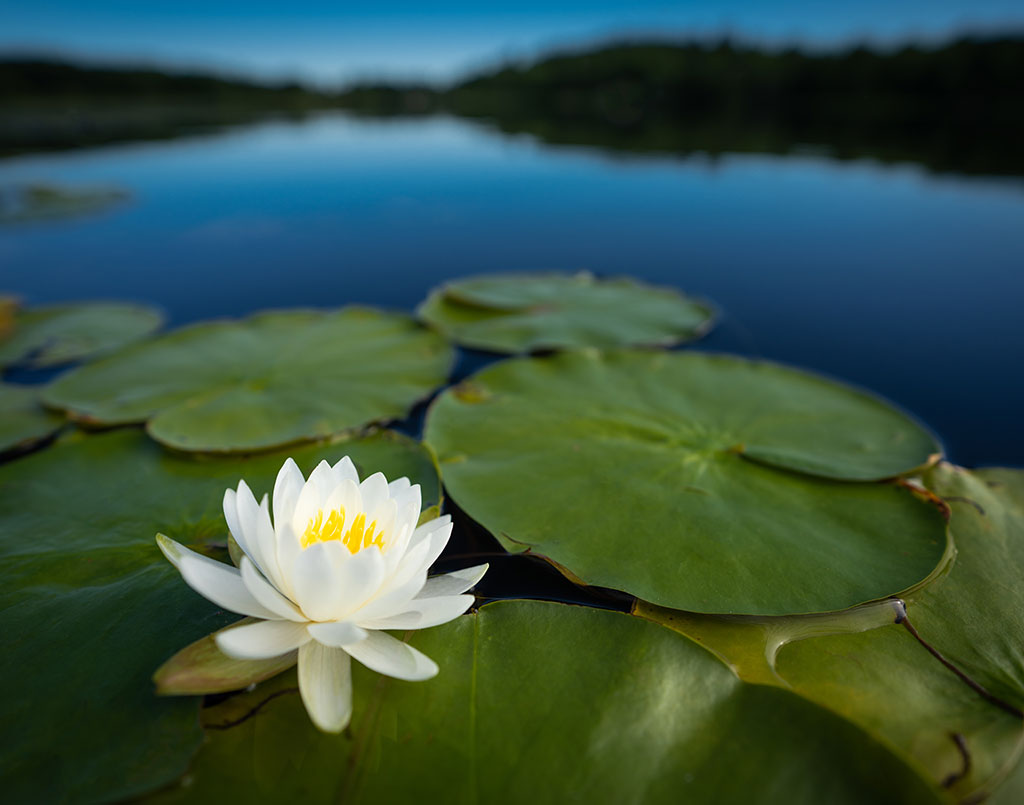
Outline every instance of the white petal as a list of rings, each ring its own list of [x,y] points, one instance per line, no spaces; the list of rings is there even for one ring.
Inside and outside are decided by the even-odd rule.
[[[370,546],[348,557],[343,556],[343,561],[337,571],[336,582],[339,592],[337,618],[343,617],[359,608],[379,590],[383,581],[385,570],[384,556],[376,546]]]
[[[362,498],[363,510],[368,514],[374,511],[382,502],[388,498],[388,484],[386,478],[383,473],[377,472],[366,478],[360,485],[360,491]]]
[[[417,484],[417,496],[415,500],[415,507],[411,502],[406,509],[400,510],[396,523],[396,531],[406,530],[402,539],[397,542],[394,547],[397,551],[394,559],[395,565],[415,545],[422,541],[434,530],[452,521],[450,515],[443,515],[419,526],[417,524],[420,514],[419,506],[420,502]]]
[[[490,566],[486,563],[481,565],[463,569],[449,573],[428,578],[424,586],[417,596],[417,599],[440,596],[459,595],[474,587],[483,577]]]
[[[372,511],[368,511],[366,515],[366,527],[368,528],[374,524],[375,531],[383,532],[385,539],[390,540],[396,535],[395,524],[397,513],[397,508],[395,504],[392,500],[385,498]]]
[[[278,528],[276,535],[277,542],[276,551],[278,563],[281,571],[280,583],[275,583],[281,593],[297,604],[299,600],[296,595],[292,576],[296,558],[303,551],[298,538],[295,534],[290,523],[285,523]]]
[[[390,497],[395,498],[402,492],[411,488],[411,483],[408,477],[404,476],[394,480],[388,484],[388,493]]]
[[[305,622],[309,620],[299,610],[268,581],[262,576],[248,557],[243,557],[240,568],[242,580],[248,590],[260,604],[276,614],[280,618],[297,622]]]
[[[156,538],[162,553],[175,565],[188,585],[215,604],[234,613],[265,619],[276,619],[280,617],[259,603],[245,586],[238,569],[203,556],[159,533]]]
[[[397,511],[396,524],[396,531],[407,526],[409,535],[415,530],[420,514],[422,504],[420,486],[416,485],[398,495],[391,498],[395,501]]]
[[[409,579],[403,584],[389,589],[382,594],[373,598],[361,607],[347,615],[358,623],[368,622],[378,618],[386,617],[407,611],[426,581],[426,575],[424,573]]]
[[[299,649],[298,664],[298,678],[301,697],[311,719],[317,727],[326,732],[338,733],[345,728],[351,716],[352,702],[351,667],[349,656],[344,650],[325,646],[312,639]]]
[[[367,635],[366,631],[353,623],[346,621],[339,621],[326,623],[312,623],[307,625],[307,631],[312,638],[325,645],[340,648],[366,639]]]
[[[298,553],[295,559],[291,580],[297,604],[310,621],[334,621],[345,617],[359,607],[379,589],[384,574],[384,562],[379,549],[374,546],[366,547],[353,556],[338,540],[314,544]]]
[[[358,485],[349,479],[344,479],[333,488],[324,501],[322,507],[326,518],[329,512],[341,509],[345,512],[345,529],[349,528],[356,517],[360,512],[362,503]]]
[[[396,522],[393,534],[389,535],[385,553],[386,579],[391,579],[408,551],[409,538],[413,529],[409,525]]]
[[[320,496],[319,487],[312,482],[312,477],[306,482],[299,494],[296,503],[290,522],[291,527],[297,536],[303,534],[310,520],[315,519],[318,512],[322,510],[325,502]]]
[[[358,610],[359,620],[366,618],[374,618],[405,611],[408,603],[420,592],[426,581],[426,569],[418,570],[429,548],[429,543],[423,542],[411,550],[398,570],[380,584],[378,592]]]
[[[409,539],[409,550],[423,542],[429,542],[432,537],[445,526],[450,526],[452,523],[452,514],[442,514],[442,515],[417,526],[413,534]]]
[[[442,515],[415,528],[410,539],[409,544],[410,548],[425,540],[438,529],[451,524],[451,515]]]
[[[422,505],[422,492],[419,483],[411,486],[403,492],[392,496],[400,507],[411,506],[415,508],[415,520],[418,521],[419,516]]]
[[[359,620],[359,625],[366,629],[422,629],[442,624],[461,616],[475,600],[473,595],[455,595],[413,599],[406,611],[398,614],[370,620]]]
[[[408,579],[421,576],[425,579],[427,571],[441,553],[450,538],[452,527],[450,517],[446,516],[431,522],[440,524],[429,531],[422,532],[420,527],[410,541],[408,550],[400,560],[393,576],[393,581],[386,585],[390,588],[405,584]],[[413,594],[417,594],[423,585],[419,586]]]
[[[321,500],[325,500],[335,485],[335,481],[334,470],[326,460],[322,460],[314,469],[311,473],[307,481],[306,485],[315,487]]]
[[[257,531],[257,525],[259,514],[259,506],[253,493],[245,481],[240,480],[236,496],[236,507],[239,525],[243,535],[250,542],[254,541]]]
[[[315,543],[298,552],[294,560],[290,579],[295,601],[310,621],[330,621],[341,617],[342,592],[339,586],[340,568],[345,558],[340,554],[349,552],[339,541]]]
[[[403,680],[416,681],[427,679],[437,675],[438,667],[430,658],[408,645],[383,632],[371,631],[366,639],[344,648],[351,656],[372,670]]]
[[[452,532],[453,524],[449,521],[429,533],[426,540],[430,546],[426,557],[424,560],[423,569],[426,570],[433,564],[443,551],[449,540]]]
[[[241,524],[238,507],[239,500],[237,492],[232,489],[227,489],[223,501],[223,511],[229,530],[237,545],[259,568],[261,564],[257,535],[253,533],[247,533]],[[245,483],[240,481],[240,487]]]
[[[258,570],[276,586],[281,585],[280,565],[277,561],[276,538],[271,521],[268,500],[266,494],[258,505],[248,485],[240,480],[235,498],[237,520],[242,536],[241,540],[236,536],[239,545],[256,566]]]
[[[389,485],[389,496],[400,508],[406,505],[414,504],[419,507],[422,501],[422,493],[419,485],[410,485],[407,479],[399,479],[407,481],[404,487],[396,487],[394,482]]]
[[[305,478],[292,458],[288,458],[281,467],[275,482],[273,494],[273,517],[276,525],[291,521],[298,497],[305,483]]]
[[[270,515],[268,496],[264,495],[260,503],[259,514],[257,520],[257,535],[259,562],[258,567],[275,586],[283,586],[282,573],[277,557],[277,536],[273,527]]]
[[[225,654],[235,659],[267,659],[283,655],[300,647],[311,640],[304,624],[295,623],[288,621],[276,620],[274,621],[263,621],[226,630],[217,634],[215,638],[218,647]]]
[[[336,463],[332,469],[335,484],[339,484],[345,480],[349,480],[358,486],[359,482],[358,473],[350,457],[346,456]]]
[[[236,491],[230,488],[225,491],[223,502],[223,513],[230,532],[239,546],[244,552],[248,553],[245,538],[243,534],[238,519],[237,512]]]

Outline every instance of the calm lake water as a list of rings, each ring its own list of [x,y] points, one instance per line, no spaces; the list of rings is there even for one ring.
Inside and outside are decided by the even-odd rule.
[[[235,316],[266,307],[331,306],[356,302],[410,310],[437,282],[479,272],[549,269],[632,275],[708,298],[722,310],[719,327],[697,347],[770,358],[817,370],[874,390],[914,413],[942,437],[953,460],[968,465],[1024,463],[1024,182],[935,176],[914,167],[835,162],[824,157],[733,156],[716,160],[612,155],[589,149],[553,148],[454,120],[366,121],[331,115],[299,123],[270,123],[187,140],[129,145],[0,161],[0,187],[22,181],[121,186],[133,193],[131,202],[94,216],[0,228],[0,287],[35,303],[92,298],[128,298],[159,304],[176,324],[217,316]]]

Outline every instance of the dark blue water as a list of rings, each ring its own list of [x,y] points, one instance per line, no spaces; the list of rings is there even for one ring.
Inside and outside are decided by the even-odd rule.
[[[87,298],[129,298],[160,304],[176,323],[273,307],[366,303],[410,310],[432,286],[449,277],[489,271],[553,269],[632,274],[714,300],[724,315],[702,347],[767,357],[815,369],[875,390],[913,412],[942,437],[952,458],[965,465],[1024,464],[1024,323],[1024,183],[932,176],[916,168],[835,162],[823,157],[734,156],[718,160],[611,156],[587,149],[552,148],[454,121],[366,122],[331,116],[303,123],[264,125],[201,138],[0,161],[0,185],[23,180],[124,186],[134,201],[98,216],[0,229],[0,287],[36,303]]]

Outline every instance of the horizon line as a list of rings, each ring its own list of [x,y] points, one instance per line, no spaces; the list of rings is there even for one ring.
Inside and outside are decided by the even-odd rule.
[[[962,26],[934,34],[911,33],[885,36],[859,34],[832,40],[815,42],[800,36],[757,36],[734,31],[709,32],[649,31],[612,32],[560,43],[547,43],[517,54],[505,54],[463,66],[450,77],[423,78],[423,67],[402,69],[404,75],[377,68],[377,72],[327,79],[283,71],[278,75],[262,74],[242,65],[232,66],[199,59],[154,58],[126,53],[99,54],[58,46],[0,44],[0,63],[36,61],[86,69],[145,70],[172,76],[195,76],[268,87],[295,84],[306,90],[342,92],[361,85],[391,83],[400,89],[403,85],[440,89],[503,69],[524,67],[551,59],[616,47],[662,45],[727,45],[771,53],[780,53],[793,50],[809,56],[848,52],[863,48],[876,53],[888,53],[911,47],[938,49],[966,40],[1024,39],[1024,23],[1011,26]]]

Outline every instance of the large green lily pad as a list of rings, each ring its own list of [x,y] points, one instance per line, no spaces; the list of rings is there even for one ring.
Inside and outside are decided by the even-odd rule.
[[[925,476],[931,488],[946,496],[952,510],[951,533],[956,546],[955,561],[906,598],[907,621],[948,660],[999,700],[979,694],[926,650],[903,624],[896,624],[899,602],[882,602],[842,613],[792,618],[727,618],[667,610],[638,603],[637,613],[682,632],[714,652],[743,679],[786,688],[855,722],[904,757],[938,785],[944,785],[952,801],[973,802],[1000,788],[1024,752],[1024,722],[1015,710],[1024,700],[1021,655],[1024,636],[1020,599],[1024,585],[1023,471],[983,469],[974,473],[941,464]]]
[[[224,489],[244,478],[258,496],[270,491],[285,453],[243,458],[202,458],[167,453],[136,429],[94,435],[72,434],[48,449],[0,467],[0,633],[5,637],[0,659],[0,721],[11,729],[0,749],[0,778],[9,801],[112,801],[150,790],[181,775],[202,738],[197,719],[198,698],[156,698],[151,675],[166,659],[192,641],[238,617],[219,610],[187,587],[156,547],[153,536],[159,530],[194,548],[226,557],[227,530],[221,512]],[[388,431],[363,438],[302,447],[289,452],[307,474],[319,460],[351,456],[363,474],[381,470],[391,479],[405,474],[422,485],[425,505],[438,500],[439,482],[431,458],[419,444]]]
[[[838,482],[897,476],[927,462],[938,447],[930,436],[911,420],[871,396],[789,368],[724,356],[621,351],[608,353],[578,352],[500,362],[440,396],[429,411],[425,439],[436,450],[450,496],[513,552],[528,549],[550,559],[586,583],[619,589],[654,603],[690,611],[771,615],[837,610],[904,590],[926,577],[940,560],[946,543],[945,522],[939,509],[896,484]]]
[[[168,789],[158,800],[214,802],[228,797],[253,802],[432,802],[463,803],[664,802],[839,803],[936,801],[932,790],[903,763],[854,726],[788,692],[742,682],[705,650],[669,630],[629,615],[550,603],[514,601],[494,603],[442,627],[411,633],[409,642],[438,660],[442,672],[433,681],[410,683],[379,677],[355,667],[355,709],[350,731],[337,737],[317,733],[303,710],[292,673],[203,712],[208,740],[180,786]]]
[[[573,275],[555,273],[481,276],[452,281],[434,290],[416,311],[421,318],[458,344],[491,351],[511,353],[577,347],[611,347],[633,345],[670,345],[701,337],[711,326],[714,313],[709,305],[686,297],[674,289],[650,286],[629,278],[598,279],[586,272]]]
[[[61,427],[64,422],[64,418],[44,409],[38,401],[38,388],[4,383],[0,383],[0,452],[29,446],[48,437]]]
[[[403,416],[412,406],[444,382],[452,360],[452,349],[437,335],[419,326],[407,316],[359,308],[349,308],[334,312],[296,311],[264,313],[239,321],[224,321],[190,326],[58,378],[44,396],[47,404],[68,410],[76,418],[103,425],[148,421],[149,435],[176,449],[219,452],[261,449],[327,436],[370,423]]]
[[[11,330],[0,334],[0,366],[17,364],[35,368],[45,368],[106,354],[145,337],[155,331],[163,322],[162,313],[150,307],[118,302],[85,302],[80,303],[46,306],[19,310],[14,313]]]

